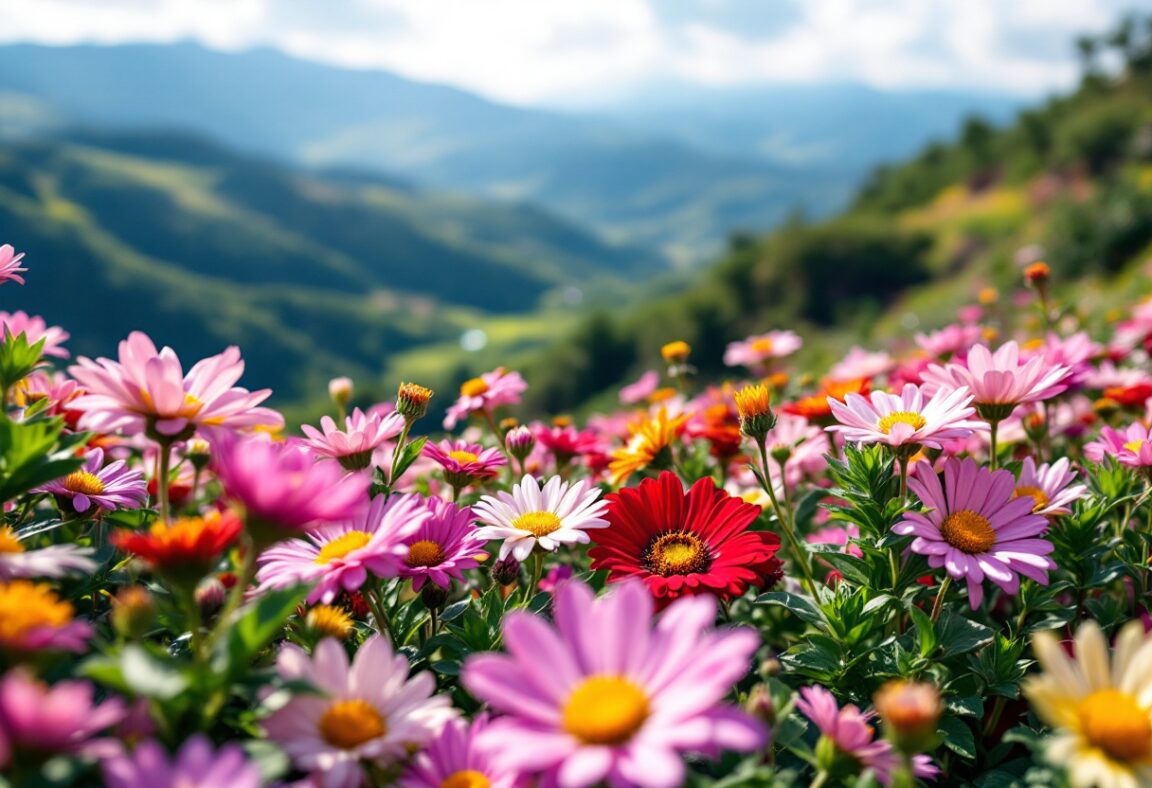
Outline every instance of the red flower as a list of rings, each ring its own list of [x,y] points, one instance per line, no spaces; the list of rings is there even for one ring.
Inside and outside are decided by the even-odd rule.
[[[596,546],[589,551],[593,570],[608,569],[610,583],[637,576],[647,584],[659,608],[684,595],[711,594],[726,599],[741,595],[749,586],[769,586],[780,578],[781,562],[774,557],[781,543],[776,534],[747,530],[760,514],[760,507],[729,495],[709,478],[698,480],[686,494],[679,480],[672,472],[664,472],[656,479],[643,480],[637,487],[622,489],[607,496],[609,527],[591,534]]]
[[[231,512],[220,513],[214,511],[202,517],[179,518],[168,525],[158,521],[147,531],[116,531],[111,540],[121,550],[137,555],[153,567],[156,571],[173,579],[191,582],[198,580],[210,571],[230,544],[235,540],[242,528],[242,521]]]

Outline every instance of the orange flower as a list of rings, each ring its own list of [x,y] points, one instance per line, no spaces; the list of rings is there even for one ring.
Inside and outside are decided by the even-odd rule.
[[[609,466],[612,484],[619,485],[635,472],[652,465],[666,453],[671,442],[681,433],[688,418],[688,414],[681,414],[670,419],[666,409],[662,407],[654,417],[648,417],[629,426],[630,438],[626,445],[614,451]]]
[[[120,530],[113,535],[113,543],[123,551],[137,555],[148,563],[158,572],[178,581],[195,582],[208,572],[242,530],[242,521],[231,512],[213,512],[205,516],[181,518],[169,524],[157,522],[146,532]]]
[[[790,403],[782,404],[780,408],[783,412],[801,416],[815,423],[819,423],[832,420],[831,408],[827,401],[830,396],[842,403],[848,393],[857,393],[865,397],[870,392],[870,381],[867,377],[842,381],[826,380],[819,392]]]

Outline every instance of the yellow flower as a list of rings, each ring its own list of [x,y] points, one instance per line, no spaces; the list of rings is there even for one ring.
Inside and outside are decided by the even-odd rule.
[[[659,455],[666,450],[689,417],[686,413],[669,419],[666,408],[661,407],[655,417],[650,417],[629,426],[631,436],[627,444],[613,452],[609,468],[613,485],[619,485],[635,472],[652,465]]]
[[[662,346],[661,351],[662,356],[667,363],[672,364],[680,364],[684,362],[690,354],[691,350],[690,346],[684,341],[673,341]]]
[[[1075,659],[1067,657],[1054,633],[1048,632],[1035,634],[1032,647],[1044,672],[1025,681],[1023,689],[1037,715],[1056,730],[1046,752],[1050,761],[1065,768],[1074,788],[1135,788],[1152,784],[1152,641],[1146,637],[1141,621],[1130,622],[1120,630],[1111,659],[1105,637],[1096,623],[1089,620],[1080,626],[1075,637]]]

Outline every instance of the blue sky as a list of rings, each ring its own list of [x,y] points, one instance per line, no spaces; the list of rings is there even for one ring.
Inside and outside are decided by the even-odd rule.
[[[358,68],[385,68],[413,78],[452,84],[499,100],[522,104],[593,105],[617,102],[647,85],[686,83],[717,88],[855,81],[884,89],[942,88],[992,90],[1030,97],[1071,85],[1077,74],[1071,39],[1080,32],[1108,29],[1125,10],[1152,11],[1152,0],[0,0],[0,40],[50,43],[196,40],[224,50],[268,44],[306,58]]]

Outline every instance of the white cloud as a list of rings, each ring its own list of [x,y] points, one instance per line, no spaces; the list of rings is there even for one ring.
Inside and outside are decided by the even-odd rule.
[[[1129,0],[744,0],[507,0],[0,0],[0,40],[56,43],[194,39],[222,49],[269,43],[304,57],[356,67],[384,67],[414,78],[449,83],[507,101],[530,103],[617,95],[648,82],[678,80],[713,85],[859,80],[887,90],[914,87],[976,87],[1034,94],[1069,85],[1076,75],[1071,39],[1085,29],[1100,30],[1112,24]]]

